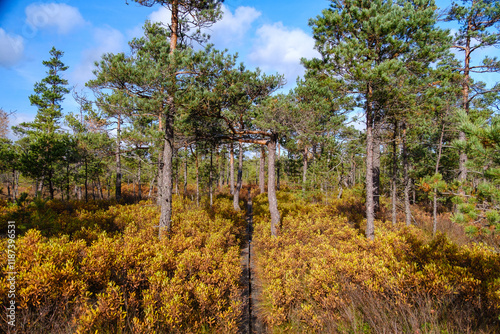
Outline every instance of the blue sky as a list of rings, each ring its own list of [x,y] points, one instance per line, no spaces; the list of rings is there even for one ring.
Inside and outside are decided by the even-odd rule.
[[[124,0],[50,1],[35,2],[26,0],[16,1],[0,1],[0,96],[0,107],[7,111],[16,111],[16,116],[10,124],[33,120],[37,109],[30,105],[28,96],[33,93],[33,85],[47,75],[41,61],[49,59],[49,50],[54,46],[64,52],[63,62],[70,67],[64,76],[76,91],[81,92],[86,81],[92,78],[93,63],[104,53],[128,51],[127,41],[141,34],[143,22],[148,19],[155,21],[168,20],[168,13],[159,5],[149,8],[140,6],[130,0],[128,6]],[[328,7],[329,1],[323,0],[302,1],[298,0],[225,0],[224,5],[224,17],[210,29],[211,41],[219,49],[227,49],[231,53],[239,53],[239,59],[250,68],[259,67],[268,73],[280,73],[285,75],[288,82],[286,89],[293,87],[296,78],[304,72],[300,63],[300,57],[311,58],[317,55],[307,20],[320,14],[321,10]],[[63,105],[64,112],[75,112],[79,108],[70,94]],[[449,1],[437,1],[441,8],[449,6]],[[491,83],[497,77],[491,76],[485,79]]]

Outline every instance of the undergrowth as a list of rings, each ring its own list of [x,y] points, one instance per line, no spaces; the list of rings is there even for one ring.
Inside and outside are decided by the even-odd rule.
[[[159,210],[148,201],[132,205],[119,205],[103,202],[82,203],[74,202],[40,201],[21,207],[2,207],[2,223],[15,219],[19,227],[16,243],[16,327],[18,333],[236,333],[241,312],[240,287],[240,247],[245,224],[243,214],[234,212],[231,201],[226,198],[216,199],[212,210],[198,208],[191,201],[175,198],[172,231],[166,240],[158,240],[156,226],[159,219]],[[0,275],[0,299],[5,306],[8,302],[7,257],[3,255],[0,264],[3,269]],[[5,312],[1,312],[1,332],[8,332]],[[6,249],[7,239],[2,237],[0,247]]]
[[[262,283],[257,312],[271,333],[500,333],[500,255],[485,245],[473,243],[460,246],[452,242],[443,233],[433,238],[417,227],[394,226],[389,222],[376,221],[376,241],[368,241],[362,234],[362,213],[351,208],[361,207],[359,196],[346,192],[341,200],[335,200],[328,206],[307,203],[288,193],[278,193],[279,208],[283,216],[278,238],[271,238],[266,194],[254,197],[254,231],[253,242],[256,252],[256,274]]]

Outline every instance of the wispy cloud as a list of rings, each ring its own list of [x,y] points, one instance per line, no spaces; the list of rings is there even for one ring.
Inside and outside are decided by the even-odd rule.
[[[18,63],[22,58],[24,54],[24,39],[20,36],[12,34],[9,34],[0,27],[0,66],[5,67],[10,67]]]
[[[259,28],[256,33],[257,38],[254,44],[254,51],[249,54],[249,60],[255,65],[266,71],[276,71],[281,74],[284,74],[289,84],[299,76],[303,75],[304,69],[300,62],[301,58],[308,58],[319,57],[319,53],[314,48],[314,39],[302,30],[297,28],[293,29],[287,28],[280,22],[271,25],[266,24]]]
[[[251,28],[254,21],[261,16],[261,12],[252,7],[247,7],[241,6],[237,8],[233,14],[230,9],[223,5],[222,7],[223,13],[223,18],[205,31],[211,36],[210,42],[219,47],[228,47],[235,44],[241,44],[245,42],[245,36]]]
[[[26,7],[25,11],[26,15],[26,22],[33,30],[51,28],[56,28],[58,33],[65,34],[71,32],[74,28],[85,25],[85,21],[77,8],[61,3],[47,3],[45,4],[32,4]]]

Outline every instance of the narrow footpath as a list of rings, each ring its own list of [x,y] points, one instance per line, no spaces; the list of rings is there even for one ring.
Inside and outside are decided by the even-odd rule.
[[[254,272],[254,252],[252,246],[253,223],[252,219],[253,215],[251,198],[249,195],[246,219],[247,223],[247,227],[245,245],[241,252],[241,262],[242,270],[241,283],[244,288],[242,293],[243,305],[243,313],[240,328],[240,333],[257,334],[265,333],[262,325],[258,319],[255,305],[256,304],[258,289],[256,283]]]

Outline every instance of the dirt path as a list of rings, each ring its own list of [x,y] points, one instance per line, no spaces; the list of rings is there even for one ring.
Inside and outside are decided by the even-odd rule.
[[[258,320],[256,313],[255,303],[258,290],[255,278],[254,277],[254,270],[255,266],[253,261],[254,253],[252,246],[253,223],[252,220],[253,215],[252,208],[252,201],[249,197],[248,203],[246,220],[247,222],[247,227],[245,245],[241,252],[241,262],[242,270],[241,283],[244,288],[242,293],[243,301],[243,313],[240,328],[240,333],[257,334],[264,333],[263,327]]]

